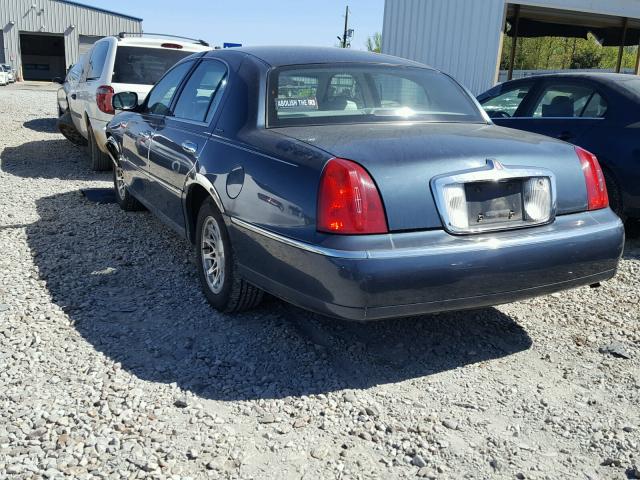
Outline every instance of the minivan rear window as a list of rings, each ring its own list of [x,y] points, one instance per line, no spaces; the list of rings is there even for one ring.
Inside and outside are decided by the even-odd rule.
[[[121,46],[117,48],[112,79],[112,83],[122,83],[146,85],[153,85],[175,64],[182,59],[194,53],[194,52],[172,49],[153,48],[126,46]]]

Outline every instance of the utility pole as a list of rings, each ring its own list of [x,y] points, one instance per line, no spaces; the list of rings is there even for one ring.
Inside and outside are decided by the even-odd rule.
[[[349,45],[348,40],[353,34],[353,30],[349,29],[348,26],[349,8],[347,5],[345,12],[344,32],[342,37],[339,36],[337,37],[341,44],[341,48],[348,48]]]
[[[342,48],[346,48],[347,46],[348,25],[349,6],[346,6],[345,15],[344,30],[343,37]]]

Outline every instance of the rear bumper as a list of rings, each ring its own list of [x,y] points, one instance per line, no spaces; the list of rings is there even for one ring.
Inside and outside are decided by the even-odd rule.
[[[307,309],[342,318],[356,320],[369,320],[495,305],[607,280],[614,275],[624,244],[624,226],[610,209],[560,216],[550,225],[507,232],[468,236],[453,236],[441,230],[365,237],[335,237],[330,245],[310,245],[291,240],[237,220],[231,220],[229,226],[238,256],[241,273],[249,281],[277,296]]]

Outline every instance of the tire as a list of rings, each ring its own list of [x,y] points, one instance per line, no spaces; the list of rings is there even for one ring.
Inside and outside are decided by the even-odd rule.
[[[621,192],[616,181],[613,177],[607,170],[603,171],[605,179],[609,201],[609,205],[612,210],[624,221],[626,220],[626,216],[624,213],[624,209]]]
[[[198,214],[196,232],[196,245],[195,252],[199,278],[205,295],[209,303],[216,309],[224,313],[239,312],[253,308],[259,304],[263,297],[263,291],[247,282],[239,276],[235,256],[225,224],[212,199],[209,198],[202,203]],[[211,268],[216,260],[210,258],[205,260],[205,252],[210,255],[212,250],[215,250],[215,257],[218,261],[222,259],[222,271],[218,268],[217,283],[214,275],[208,276],[206,270]],[[209,238],[208,246],[203,247],[203,237]]]
[[[98,146],[93,133],[93,130],[90,123],[87,123],[88,141],[88,146],[90,155],[91,165],[92,169],[96,171],[106,171],[112,169],[112,162],[109,156],[101,151]]]
[[[71,118],[71,114],[69,109],[58,118],[57,123],[57,127],[61,134],[67,139],[74,144],[80,146],[87,146],[87,141],[78,131],[75,127],[73,123]]]
[[[114,189],[116,200],[121,209],[125,211],[139,211],[144,209],[143,205],[129,192],[121,176],[122,174],[122,169],[113,165],[113,173]]]

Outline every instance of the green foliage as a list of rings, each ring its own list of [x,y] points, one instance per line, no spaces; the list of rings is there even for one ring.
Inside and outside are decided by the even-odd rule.
[[[574,69],[586,69],[599,68],[604,55],[603,52],[590,49],[584,49],[586,50],[577,51],[571,59],[570,66],[569,68]]]
[[[552,37],[530,38],[519,38],[514,63],[514,70],[533,70],[537,69],[554,70],[573,68],[588,69],[592,68],[601,69],[615,69],[618,55],[618,47],[602,47],[590,33],[589,38],[585,39]],[[623,57],[622,68],[634,68],[638,47],[625,47]],[[501,62],[501,69],[508,69],[512,42],[513,38],[505,36]]]
[[[367,50],[372,52],[381,53],[382,37],[380,32],[376,32],[372,37],[368,37],[366,42],[366,46]]]

